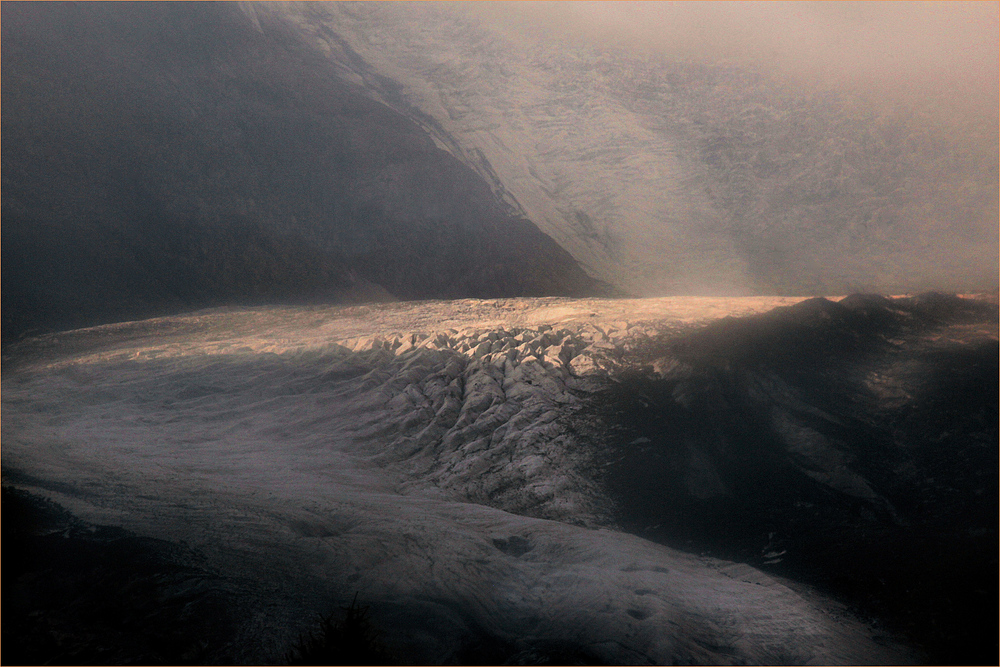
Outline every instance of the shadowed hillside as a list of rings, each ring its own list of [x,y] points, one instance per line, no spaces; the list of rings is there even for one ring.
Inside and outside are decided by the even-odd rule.
[[[440,150],[418,126],[337,78],[323,59],[277,22],[251,20],[234,4],[26,4],[3,7],[3,331],[6,341],[30,330],[60,329],[227,303],[338,301],[594,293],[601,290],[560,247],[528,221],[510,216],[474,172]]]
[[[997,562],[997,305],[930,293],[906,299],[857,294],[836,302],[815,298],[748,318],[723,318],[691,334],[650,343],[636,361],[648,370],[626,375],[595,402],[606,415],[603,428],[619,433],[617,445],[608,451],[606,482],[619,507],[619,520],[631,531],[671,545],[745,562],[836,594],[862,612],[880,619],[886,628],[908,634],[930,663],[978,664],[996,661],[996,640],[986,641],[998,619],[982,610],[991,608]]]

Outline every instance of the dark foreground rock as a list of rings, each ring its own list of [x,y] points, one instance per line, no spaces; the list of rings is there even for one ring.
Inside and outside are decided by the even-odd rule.
[[[222,578],[193,564],[193,554],[179,545],[139,536],[119,528],[90,525],[75,518],[60,506],[28,493],[3,486],[4,595],[3,600],[3,661],[8,664],[205,664],[223,662],[231,653],[233,592]]]

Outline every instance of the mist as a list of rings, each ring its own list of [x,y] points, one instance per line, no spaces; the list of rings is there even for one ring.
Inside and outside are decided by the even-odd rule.
[[[592,275],[641,297],[675,294],[843,294],[855,291],[902,293],[931,289],[976,291],[996,289],[998,270],[998,89],[997,6],[977,3],[774,3],[542,2],[362,5],[286,10],[322,44],[316,24],[338,32],[374,71],[395,81],[405,102],[440,123],[442,144],[494,183],[494,189],[564,247]]]
[[[470,3],[467,9],[525,39],[553,39],[636,52],[653,52],[677,58],[778,70],[806,85],[850,88],[876,96],[882,102],[901,102],[953,112],[961,111],[996,125],[998,101],[998,33],[1000,26],[997,4],[977,2],[718,2],[516,2]]]

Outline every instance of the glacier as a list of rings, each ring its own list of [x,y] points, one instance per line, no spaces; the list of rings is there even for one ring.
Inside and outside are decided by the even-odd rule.
[[[726,315],[758,313],[796,298],[580,300],[557,298],[379,304],[370,306],[226,308],[53,334],[24,342],[6,364],[3,382],[4,482],[49,497],[83,520],[186,546],[229,581],[240,610],[257,609],[240,623],[238,648],[214,657],[251,663],[282,652],[312,617],[359,594],[381,626],[394,629],[385,641],[408,662],[453,663],[470,657],[461,648],[486,637],[507,647],[502,659],[522,660],[547,646],[573,645],[595,660],[617,664],[712,663],[895,663],[914,659],[903,645],[876,637],[872,629],[809,588],[744,565],[669,548],[619,530],[592,469],[595,453],[565,419],[613,373],[623,354],[659,332],[689,330]]]

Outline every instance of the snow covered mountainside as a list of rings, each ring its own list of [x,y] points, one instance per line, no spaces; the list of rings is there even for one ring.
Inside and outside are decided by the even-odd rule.
[[[245,7],[252,16],[284,16],[328,58],[340,75],[422,125],[446,149],[478,172],[509,207],[535,222],[594,275],[635,295],[694,294],[790,294],[986,289],[995,285],[997,270],[996,117],[981,123],[939,122],[910,105],[890,107],[833,85],[798,80],[768,69],[676,57],[646,50],[618,49],[499,20],[501,12],[474,11],[460,3],[253,3]]]
[[[925,605],[915,621],[835,585],[851,567],[863,587],[882,577],[890,597],[900,582],[849,557],[805,573],[775,565],[861,545],[874,534],[883,548],[916,543],[950,523],[952,543],[937,545],[949,566],[963,558],[970,580],[995,564],[996,529],[969,509],[996,500],[996,408],[965,385],[996,369],[996,307],[984,302],[932,296],[913,299],[674,298],[626,300],[544,298],[214,310],[25,339],[3,360],[4,487],[48,497],[90,526],[111,526],[160,545],[177,571],[153,587],[168,608],[210,609],[225,627],[192,634],[187,661],[258,662],[281,656],[313,617],[357,596],[370,608],[387,649],[405,662],[544,664],[569,660],[617,664],[906,663],[940,647],[919,644],[912,632],[946,617],[929,606],[979,595],[911,587],[910,606]],[[4,644],[40,659],[31,618],[42,618],[69,637],[80,631],[68,609],[44,610],[30,563],[17,583],[17,642]],[[823,403],[858,378],[872,388],[861,403]],[[46,552],[101,534],[68,527],[52,534]],[[908,503],[924,493],[940,494],[941,505],[930,519]],[[875,414],[895,424],[889,442],[868,439]],[[960,444],[961,465],[942,464],[939,442]],[[933,406],[944,399],[965,401],[968,419]],[[959,383],[945,384],[934,374],[950,368]],[[858,612],[885,625],[879,629],[855,619]],[[796,542],[795,525],[814,523]],[[88,645],[107,640],[92,629]]]

